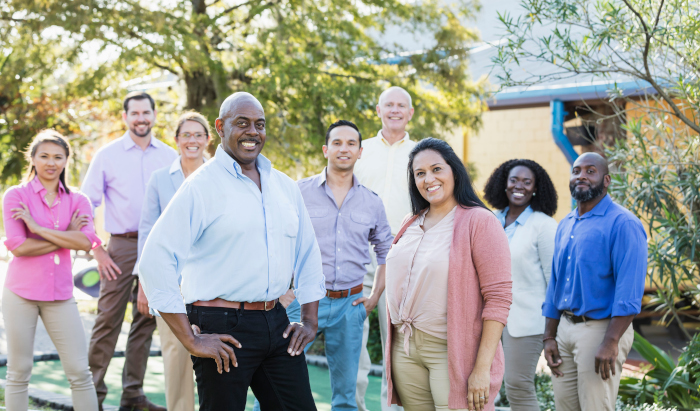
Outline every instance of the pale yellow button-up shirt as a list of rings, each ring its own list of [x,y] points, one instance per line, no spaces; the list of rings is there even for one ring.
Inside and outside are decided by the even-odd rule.
[[[411,212],[407,170],[409,153],[417,143],[409,139],[409,133],[405,134],[404,138],[392,145],[385,140],[380,130],[376,137],[362,141],[363,152],[361,158],[356,163],[354,172],[361,184],[378,194],[384,204],[388,220],[391,227],[392,234],[396,235],[405,216]]]

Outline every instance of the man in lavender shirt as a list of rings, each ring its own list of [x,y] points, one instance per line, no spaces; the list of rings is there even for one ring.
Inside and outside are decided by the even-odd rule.
[[[364,320],[377,304],[385,286],[385,259],[393,239],[383,203],[377,194],[360,184],[353,174],[355,162],[360,158],[362,137],[356,125],[342,119],[328,128],[323,152],[329,163],[322,173],[298,182],[306,206],[308,210],[321,251],[327,294],[319,303],[319,317],[318,333],[324,333],[326,354],[331,374],[332,410],[357,410],[355,395]],[[363,297],[363,280],[366,273],[365,265],[370,262],[369,243],[374,245],[378,266],[371,295],[367,298]],[[288,316],[293,317],[295,301],[288,308]]]
[[[137,258],[138,240],[138,229],[143,201],[148,181],[154,171],[169,165],[178,157],[176,151],[153,137],[151,131],[156,116],[155,103],[151,96],[143,92],[132,92],[126,96],[122,117],[129,130],[121,137],[111,142],[97,151],[90,165],[80,190],[89,197],[94,210],[105,198],[105,228],[111,235],[107,249],[97,247],[94,252],[101,278],[98,314],[92,333],[88,356],[101,410],[107,391],[104,378],[115,349],[129,300],[136,304],[138,288],[138,277],[132,275]],[[133,317],[125,354],[126,359],[122,376],[123,388],[120,411],[140,410],[165,411],[165,408],[151,403],[144,394],[143,383],[153,332],[156,327],[155,318],[142,315],[135,307],[132,311]]]

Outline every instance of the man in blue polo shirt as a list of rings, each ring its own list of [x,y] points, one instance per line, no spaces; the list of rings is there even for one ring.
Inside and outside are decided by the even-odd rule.
[[[612,201],[606,192],[611,180],[606,159],[597,154],[585,153],[576,160],[571,171],[570,188],[573,197],[579,205],[559,223],[555,240],[552,274],[543,308],[543,315],[547,317],[544,338],[545,356],[554,377],[553,386],[557,411],[614,411],[622,367],[631,348],[634,336],[631,324],[634,316],[640,312],[647,270],[647,243],[644,228],[639,219],[626,209]]]

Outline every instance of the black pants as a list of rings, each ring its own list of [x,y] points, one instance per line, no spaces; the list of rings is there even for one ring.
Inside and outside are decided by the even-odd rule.
[[[242,344],[241,350],[233,346],[239,367],[231,366],[229,372],[218,373],[214,359],[192,357],[196,379],[201,411],[244,411],[249,386],[260,403],[262,411],[315,411],[316,409],[310,387],[305,355],[291,356],[287,352],[290,338],[284,339],[282,335],[289,323],[286,311],[278,303],[275,308],[269,311],[256,311],[210,307],[186,306],[190,323],[198,325],[203,333],[230,334]]]

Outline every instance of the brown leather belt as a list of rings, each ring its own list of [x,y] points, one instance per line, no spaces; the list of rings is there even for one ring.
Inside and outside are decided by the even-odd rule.
[[[136,232],[130,232],[119,234],[111,234],[111,236],[115,237],[124,238],[128,238],[126,239],[133,238],[138,238],[138,231],[134,231]]]
[[[278,302],[278,299],[261,302],[236,302],[224,300],[220,298],[209,301],[196,301],[191,304],[195,306],[228,308],[233,309],[256,310],[270,311],[275,307]]]
[[[566,318],[573,323],[576,324],[583,322],[590,321],[595,321],[589,317],[583,316],[574,315],[573,312],[567,311],[565,311],[561,314]]]
[[[348,290],[342,290],[338,291],[326,290],[326,296],[330,298],[344,298],[361,293],[363,290],[363,284],[360,284]]]

